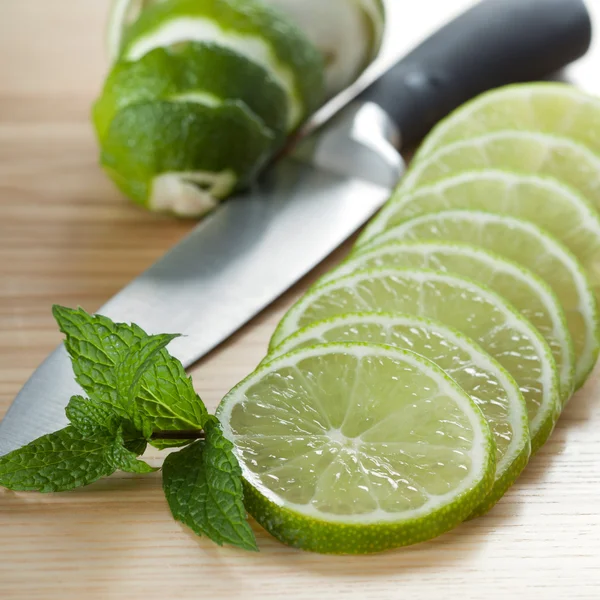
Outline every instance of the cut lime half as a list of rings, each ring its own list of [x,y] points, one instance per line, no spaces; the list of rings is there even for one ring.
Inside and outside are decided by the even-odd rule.
[[[564,311],[559,300],[547,283],[531,271],[519,264],[508,260],[499,255],[474,246],[441,241],[419,242],[392,242],[365,249],[352,255],[337,268],[325,275],[317,284],[325,283],[361,270],[386,267],[401,268],[429,268],[437,271],[454,273],[481,282],[505,298],[538,329],[550,347],[558,369],[563,403],[569,399],[573,391],[575,363],[574,350]]]
[[[245,506],[258,522],[278,539],[292,546],[323,553],[354,554],[371,553],[430,539],[454,527],[467,517],[489,492],[494,481],[495,451],[489,427],[473,400],[435,364],[410,351],[384,346],[357,343],[321,345],[292,352],[262,366],[225,396],[217,411],[225,436],[234,443],[245,481]]]
[[[388,269],[361,271],[312,289],[291,308],[281,321],[271,340],[271,350],[295,332],[314,322],[351,312],[372,311],[414,314],[437,320],[460,331],[480,344],[482,348],[501,363],[518,383],[527,404],[533,451],[537,450],[549,436],[561,410],[557,369],[549,347],[539,332],[503,298],[491,290],[473,281],[455,275],[420,269]]]
[[[427,214],[410,220],[373,238],[368,245],[373,247],[393,241],[440,240],[469,243],[492,251],[522,265],[535,273],[548,283],[562,304],[575,350],[575,388],[579,388],[585,381],[596,361],[600,347],[600,325],[597,304],[589,279],[579,263],[569,250],[543,230],[532,223],[503,215],[467,210],[453,210]]]
[[[457,331],[438,322],[411,315],[376,313],[351,313],[315,323],[301,330],[284,341],[265,361],[289,352],[295,349],[336,342],[360,342],[390,345],[411,350],[434,362],[454,379],[471,397],[482,411],[490,427],[496,446],[496,471],[494,487],[475,512],[481,514],[493,506],[513,483],[527,463],[530,451],[530,441],[526,406],[517,384],[504,368],[471,340]]]

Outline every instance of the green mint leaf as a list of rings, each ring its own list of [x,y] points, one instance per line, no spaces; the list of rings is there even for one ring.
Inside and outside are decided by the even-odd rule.
[[[124,442],[124,447],[131,452],[137,456],[143,455],[146,450],[147,446],[147,441],[142,438],[140,439],[136,439],[128,440]]]
[[[156,361],[161,350],[165,348],[167,344],[178,336],[167,334],[150,336],[133,345],[129,350],[122,361],[116,365],[116,385],[117,397],[125,410],[131,417],[136,428],[143,433],[144,438],[150,438],[155,425],[143,409],[138,404],[137,399],[141,389],[143,376],[147,369]]]
[[[130,420],[117,416],[109,406],[98,401],[80,396],[73,396],[66,408],[65,412],[72,425],[81,433],[84,438],[90,438],[102,436],[112,439],[116,437],[118,431],[122,430],[127,443],[131,441],[138,442],[133,451],[141,445],[139,441],[143,436],[142,432]],[[145,451],[146,443],[145,438],[143,449],[136,454],[141,454]]]
[[[206,425],[206,440],[199,440],[183,449],[168,456],[163,465],[163,488],[169,505],[174,518],[188,526],[198,535],[205,535],[220,545],[227,543],[249,550],[258,550],[254,535],[247,521],[243,501],[243,493],[241,479],[241,469],[233,452],[233,445],[225,439],[217,422],[213,417]]]
[[[138,405],[145,414],[152,417],[156,430],[172,430],[203,429],[209,417],[208,413],[202,401],[194,389],[192,381],[187,375],[181,362],[167,355],[165,359],[151,364],[142,377],[142,385],[137,399]]]
[[[129,418],[118,398],[116,370],[115,366],[125,361],[131,349],[150,337],[139,326],[116,323],[101,315],[91,316],[81,309],[76,310],[55,306],[53,312],[61,330],[66,336],[65,346],[71,357],[77,382],[95,400],[110,407],[115,413],[124,418]],[[166,350],[162,349],[141,375],[136,404],[140,414],[151,418],[155,429],[165,430],[202,429],[208,417],[205,406],[197,394],[180,361],[170,356]],[[174,443],[152,442],[158,447],[178,445]]]
[[[60,492],[88,485],[102,477],[112,474],[116,469],[108,462],[106,453],[112,442],[108,438],[86,439],[72,425],[54,433],[41,437],[22,448],[0,457],[0,486],[19,491]]]
[[[106,454],[108,462],[113,466],[115,470],[119,470],[132,473],[150,473],[159,469],[152,467],[145,462],[137,459],[137,454],[127,449],[124,445],[123,435],[120,429],[112,444],[107,449]]]
[[[71,423],[83,437],[88,438],[100,435],[108,436],[116,433],[120,425],[121,421],[108,406],[80,396],[73,396],[70,401],[65,410],[67,417]]]

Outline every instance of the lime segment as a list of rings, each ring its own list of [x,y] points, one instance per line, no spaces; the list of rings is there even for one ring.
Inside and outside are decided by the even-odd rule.
[[[549,347],[538,331],[504,299],[494,292],[470,280],[454,275],[419,269],[394,269],[388,268],[358,272],[312,289],[291,308],[281,321],[271,340],[271,350],[296,331],[314,322],[351,312],[372,311],[408,313],[438,320],[472,338],[503,365],[518,383],[527,404],[533,451],[537,450],[549,436],[561,409],[557,370]]]
[[[296,547],[324,553],[371,553],[432,538],[462,522],[489,492],[494,480],[494,445],[487,423],[471,398],[437,366],[417,354],[387,346],[364,344],[329,344],[303,349],[285,355],[259,368],[225,397],[217,410],[225,434],[235,445],[245,480],[245,505],[258,522],[279,540]]]
[[[600,334],[597,304],[588,278],[575,257],[560,243],[534,224],[511,217],[489,213],[465,210],[454,210],[428,214],[410,220],[373,238],[368,245],[372,247],[394,241],[441,240],[471,243],[492,251],[522,265],[535,273],[548,283],[562,304],[575,350],[575,388],[582,386],[595,364],[600,347]]]
[[[393,242],[365,249],[352,255],[336,269],[327,274],[318,284],[334,280],[357,271],[380,267],[404,268],[409,267],[433,269],[437,271],[454,273],[481,282],[505,298],[538,329],[550,347],[558,369],[561,386],[561,397],[565,403],[573,393],[575,361],[574,350],[564,311],[557,297],[545,281],[527,269],[498,255],[474,246],[438,241],[425,242]]]
[[[352,313],[312,324],[286,339],[265,361],[296,349],[326,343],[355,341],[360,342],[390,345],[411,350],[434,362],[454,379],[471,397],[482,411],[490,427],[496,446],[496,471],[494,487],[476,511],[479,515],[493,506],[513,483],[528,461],[530,450],[530,441],[526,408],[523,398],[515,381],[498,362],[493,359],[470,339],[441,323],[410,315],[375,313]]]

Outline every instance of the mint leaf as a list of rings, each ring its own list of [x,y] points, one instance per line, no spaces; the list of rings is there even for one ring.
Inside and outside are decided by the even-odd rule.
[[[80,396],[73,396],[70,401],[65,410],[66,415],[70,422],[84,438],[88,438],[100,435],[109,436],[116,433],[121,423],[121,419],[115,415],[113,411],[105,405]]]
[[[145,372],[157,358],[160,351],[171,341],[178,336],[173,334],[161,334],[163,335],[149,336],[133,345],[129,350],[122,361],[117,364],[115,373],[117,397],[128,415],[130,415],[135,427],[142,433],[144,438],[149,439],[155,426],[143,409],[138,406],[137,398],[141,388],[142,378]]]
[[[97,402],[108,405],[114,412],[123,418],[131,418],[119,400],[116,366],[126,361],[130,351],[151,337],[135,324],[130,325],[114,323],[109,319],[100,315],[91,316],[81,309],[76,310],[55,306],[53,312],[61,330],[66,336],[65,346],[71,357],[77,382]],[[146,366],[140,377],[135,402],[139,415],[150,417],[156,429],[167,430],[202,429],[208,417],[206,409],[196,392],[181,363],[162,348]],[[175,445],[155,442],[155,446]]]
[[[116,415],[111,407],[96,400],[85,398],[81,396],[73,396],[66,408],[65,412],[72,425],[81,433],[84,438],[92,438],[102,436],[113,440],[121,429],[125,440],[125,447],[136,453],[136,456],[144,452],[147,444],[142,432],[129,420]]]
[[[209,418],[208,413],[202,401],[194,389],[191,377],[188,377],[181,362],[171,357],[163,350],[161,354],[163,359],[152,363],[142,376],[142,385],[137,398],[138,405],[145,414],[153,418],[156,430],[176,430],[202,429]]]
[[[220,545],[227,543],[249,550],[257,550],[255,538],[246,518],[246,514],[243,504],[243,493],[241,479],[241,469],[233,452],[233,445],[225,439],[216,419],[212,418],[205,426],[206,440],[197,441],[183,449],[168,456],[163,464],[163,488],[169,505],[174,518],[188,526],[198,535],[205,535]]]
[[[19,491],[60,492],[87,485],[114,472],[115,468],[107,458],[107,451],[113,442],[109,439],[102,437],[98,439],[86,439],[72,425],[54,433],[41,437],[22,448],[0,457],[0,486]]]
[[[113,442],[107,449],[106,455],[109,463],[113,466],[115,470],[119,470],[132,473],[150,473],[159,469],[152,467],[145,462],[137,459],[137,454],[124,447],[124,442],[121,429],[119,430]]]
[[[124,443],[124,447],[131,452],[137,456],[143,455],[146,450],[147,446],[147,441],[144,439],[134,439],[132,440],[126,440]]]

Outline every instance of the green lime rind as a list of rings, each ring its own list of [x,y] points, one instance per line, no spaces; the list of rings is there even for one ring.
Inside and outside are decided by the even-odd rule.
[[[496,479],[493,489],[473,511],[467,519],[473,519],[484,515],[490,511],[501,499],[516,481],[527,465],[531,454],[530,449],[524,447],[521,452],[513,461],[510,469],[506,470],[500,479]],[[551,435],[551,431],[544,431],[541,435],[542,439],[547,439]]]
[[[472,138],[455,142],[441,147],[419,162],[414,163],[402,179],[396,194],[405,194],[417,188],[434,183],[456,173],[489,168],[498,169],[531,175],[536,174],[555,178],[576,190],[591,202],[596,209],[600,210],[600,186],[598,180],[600,169],[600,157],[584,145],[569,138],[547,133],[527,131],[500,130]]]
[[[206,96],[211,104],[219,104],[225,101],[242,101],[274,134],[278,143],[284,140],[288,115],[288,103],[286,95],[265,69],[236,52],[213,43],[203,43],[193,42],[177,48],[157,48],[136,61],[120,61],[114,65],[106,81],[101,95],[94,107],[93,116],[99,139],[103,139],[113,119],[118,112],[131,105],[158,100],[173,100],[194,94]]]
[[[236,448],[244,479],[244,501],[247,510],[266,530],[283,543],[305,550],[327,554],[361,554],[374,553],[431,539],[455,527],[468,517],[488,494],[493,484],[495,469],[495,448],[489,428],[481,412],[470,397],[444,372],[428,360],[412,352],[381,345],[349,343],[322,345],[298,350],[277,358],[261,366],[225,396],[216,413],[222,424],[225,436],[236,445],[236,439],[231,426],[234,410],[249,387],[277,369],[280,365],[284,367],[316,354],[363,352],[367,355],[384,356],[397,360],[399,365],[407,362],[414,365],[419,364],[421,369],[444,383],[456,398],[460,397],[463,409],[469,408],[471,426],[477,429],[478,446],[481,453],[475,470],[466,488],[448,496],[440,505],[419,510],[407,517],[400,517],[373,520],[367,515],[362,521],[342,515],[310,514],[304,505],[292,505],[265,485],[246,463],[243,454]]]
[[[562,409],[558,371],[550,347],[536,328],[499,294],[472,279],[425,269],[408,269],[380,268],[356,272],[311,290],[290,308],[277,327],[270,341],[269,352],[273,351],[285,339],[308,324],[341,314],[358,311],[400,312],[435,318],[471,337],[504,366],[522,388],[528,409],[533,454],[543,445],[552,431]],[[526,347],[520,351],[526,353],[519,361],[515,361],[515,348],[504,348],[509,338],[511,345],[525,343]],[[423,291],[426,287],[437,291],[427,294],[432,303],[424,300]],[[532,380],[530,369],[534,367],[539,370],[539,376]],[[526,367],[524,361],[536,356],[531,367]],[[513,334],[503,340],[509,330],[505,327],[510,322]],[[494,312],[494,328],[490,324],[490,312]],[[477,309],[478,315],[467,312],[472,308]],[[503,326],[498,328],[497,319],[503,320]]]
[[[166,173],[192,173],[200,171],[211,173],[231,173],[231,185],[221,190],[211,190],[212,195],[218,198],[227,196],[233,188],[247,185],[269,157],[274,135],[240,102],[227,101],[217,107],[189,102],[154,101],[132,105],[118,112],[112,121],[102,143],[101,163],[121,190],[137,203],[152,209],[153,185],[156,177]]]
[[[454,242],[441,241],[394,241],[372,247],[360,248],[333,270],[317,281],[315,285],[320,285],[360,270],[385,267],[402,268],[429,268],[444,272],[454,273],[480,282],[496,292],[507,300],[540,331],[550,347],[559,371],[563,404],[571,397],[574,389],[575,363],[575,353],[564,310],[556,294],[544,280],[522,265],[480,247]]]
[[[386,344],[414,351],[435,363],[447,373],[471,396],[483,413],[489,425],[496,444],[496,466],[495,483],[489,494],[475,512],[486,512],[500,499],[521,473],[529,459],[531,448],[526,404],[517,384],[508,371],[472,340],[456,330],[437,321],[413,315],[394,313],[349,313],[314,323],[300,330],[282,342],[262,363],[267,363],[276,357],[297,349],[325,343],[356,342]]]
[[[122,58],[137,59],[156,47],[172,46],[191,41],[212,41],[229,47],[264,65],[268,62],[272,74],[290,95],[290,108],[288,129],[294,129],[321,104],[324,98],[324,75],[323,60],[319,52],[298,27],[265,4],[248,0],[170,0],[148,7],[129,29],[123,43]]]
[[[575,390],[579,389],[585,382],[595,365],[600,351],[600,316],[597,301],[590,281],[584,269],[577,259],[565,246],[544,230],[533,223],[510,216],[472,210],[446,210],[436,213],[429,213],[411,219],[374,237],[364,248],[371,248],[394,241],[452,241],[478,245],[524,266],[546,281],[559,299],[564,310],[575,349]]]
[[[600,99],[584,93],[572,85],[553,82],[536,82],[510,85],[486,92],[464,104],[435,126],[429,134],[415,155],[414,162],[420,161],[437,149],[452,142],[471,138],[494,131],[509,129],[525,131],[535,131],[566,136],[575,140],[600,155],[600,140],[596,133],[600,128]]]
[[[111,63],[117,60],[121,52],[123,38],[127,30],[139,17],[142,11],[147,7],[166,0],[112,0],[107,21],[106,34],[106,49]]]

